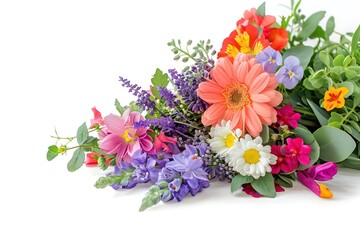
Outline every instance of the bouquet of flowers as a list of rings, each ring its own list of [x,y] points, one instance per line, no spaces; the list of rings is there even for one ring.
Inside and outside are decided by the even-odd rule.
[[[74,151],[67,165],[68,170],[72,172],[83,166],[96,166],[107,171],[95,184],[95,188],[129,189],[143,183],[152,183],[142,202],[140,212],[160,202],[181,201],[189,193],[194,196],[210,185],[210,180],[228,181],[232,192],[240,190],[254,197],[274,197],[285,188],[293,187],[293,181],[298,181],[321,198],[331,198],[334,194],[321,182],[330,180],[337,172],[337,166],[360,169],[360,50],[359,46],[360,26],[352,33],[334,34],[335,23],[333,17],[327,18],[325,28],[319,23],[326,17],[323,10],[306,17],[300,12],[300,2],[291,1],[290,16],[282,17],[278,23],[275,17],[265,13],[265,3],[256,8],[245,11],[241,19],[237,21],[233,31],[224,40],[220,51],[216,54],[209,40],[193,44],[191,40],[184,44],[180,40],[168,42],[175,60],[182,60],[186,66],[181,70],[171,69],[166,73],[157,68],[151,79],[151,89],[144,89],[121,76],[118,81],[134,95],[135,101],[123,106],[118,99],[114,101],[117,114],[110,114],[104,117],[96,108],[92,108],[94,116],[89,125],[82,123],[74,137],[61,137],[55,132],[56,144],[48,148],[47,157],[49,161],[60,155]]]

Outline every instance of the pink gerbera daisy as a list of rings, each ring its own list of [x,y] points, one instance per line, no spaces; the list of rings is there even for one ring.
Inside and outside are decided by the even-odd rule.
[[[220,58],[211,73],[212,80],[200,84],[197,90],[198,96],[211,105],[202,116],[202,123],[206,126],[220,124],[222,120],[231,121],[231,128],[238,128],[242,130],[243,136],[247,133],[254,137],[258,136],[262,130],[262,124],[270,125],[277,120],[277,113],[274,107],[281,103],[283,97],[281,93],[275,90],[278,84],[275,79],[275,75],[264,72],[262,65],[256,62],[256,60],[249,55],[239,53],[235,58],[233,63],[229,60],[225,58]]]
[[[105,117],[104,119],[106,130],[103,134],[103,138],[100,143],[100,147],[105,153],[110,154],[116,154],[116,163],[119,165],[121,161],[130,162],[133,155],[137,150],[141,149],[146,152],[150,151],[152,148],[152,144],[151,137],[147,133],[148,129],[144,128],[134,128],[133,125],[134,122],[143,121],[144,117],[140,113],[136,112],[132,112],[128,108],[121,117],[111,114]]]

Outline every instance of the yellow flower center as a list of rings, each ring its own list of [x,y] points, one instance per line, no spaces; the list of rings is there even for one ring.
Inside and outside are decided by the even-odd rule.
[[[249,94],[247,90],[247,86],[244,84],[235,83],[230,85],[225,89],[221,92],[225,98],[226,103],[228,108],[237,111],[241,110],[243,107],[251,103],[251,100]]]
[[[323,184],[319,184],[320,190],[320,197],[325,198],[331,198],[333,197],[333,193],[324,185]]]
[[[225,140],[225,143],[228,148],[230,148],[234,145],[235,141],[236,138],[235,138],[233,134],[228,134]]]
[[[121,137],[122,137],[127,143],[134,142],[134,139],[129,136],[129,129],[126,129]]]
[[[226,51],[226,53],[230,56],[234,58],[239,52],[246,54],[251,54],[255,56],[256,55],[263,50],[263,46],[261,42],[259,40],[255,45],[253,49],[252,50],[252,46],[250,46],[250,37],[248,33],[246,32],[240,33],[240,31],[241,30],[237,29],[238,33],[236,37],[235,36],[235,41],[239,44],[240,48],[240,49],[230,44],[228,44]]]
[[[250,164],[255,164],[260,161],[260,156],[259,151],[258,151],[255,149],[249,149],[245,151],[244,156],[245,161]]]
[[[275,60],[271,58],[269,60],[270,63],[275,63]]]
[[[295,74],[295,73],[291,71],[290,70],[288,74],[291,79]]]

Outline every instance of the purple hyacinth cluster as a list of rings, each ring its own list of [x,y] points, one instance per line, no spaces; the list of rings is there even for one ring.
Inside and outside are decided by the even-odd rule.
[[[149,92],[145,91],[146,90],[141,90],[141,87],[136,84],[131,84],[131,82],[127,79],[124,78],[120,76],[119,79],[119,80],[122,84],[122,86],[128,88],[130,93],[131,93],[136,97],[137,97],[136,105],[140,107],[145,111],[150,111],[151,114],[153,114],[156,108],[154,102],[150,100],[150,96]]]
[[[210,78],[210,71],[212,70],[214,63],[211,59],[207,63],[203,63],[192,66],[189,70],[184,73],[180,73],[174,69],[169,69],[169,74],[171,78],[174,83],[177,93],[181,96],[183,101],[187,104],[189,109],[195,113],[201,113],[205,111],[209,106],[208,104],[198,97],[196,91],[200,83],[206,81]]]
[[[139,183],[145,183],[151,180],[153,183],[157,183],[160,170],[156,165],[157,161],[154,158],[148,157],[148,155],[141,150],[137,150],[132,157],[131,164],[126,162],[121,162],[121,167],[115,166],[114,172],[108,175],[115,176],[122,176],[122,181],[116,183],[111,185],[115,189],[123,188],[128,189],[135,187]]]
[[[209,181],[207,172],[203,168],[203,162],[201,157],[204,150],[203,148],[190,145],[187,145],[185,150],[178,154],[173,155],[173,161],[168,162],[165,166],[161,171],[159,175],[159,179],[157,184],[162,190],[162,194],[161,199],[164,201],[169,201],[175,199],[179,202],[189,193],[194,196],[203,189],[209,187]]]

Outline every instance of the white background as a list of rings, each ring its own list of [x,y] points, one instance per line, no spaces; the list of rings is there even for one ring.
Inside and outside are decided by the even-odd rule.
[[[143,213],[137,211],[148,185],[129,191],[97,190],[92,185],[102,173],[96,169],[83,168],[75,173],[67,173],[66,166],[69,155],[50,162],[46,160],[47,147],[55,142],[50,138],[55,125],[61,135],[72,136],[80,124],[92,118],[91,107],[95,106],[105,115],[114,111],[113,102],[116,97],[125,104],[133,98],[119,85],[118,76],[122,75],[147,88],[151,77],[157,67],[166,70],[179,64],[172,61],[173,56],[166,44],[172,38],[181,38],[183,42],[211,38],[216,49],[220,49],[222,40],[233,30],[236,22],[247,8],[260,6],[262,0],[246,1],[242,0],[232,1],[93,1],[18,1],[0,1],[0,139],[1,143],[0,192],[0,239],[125,239],[257,239],[262,238],[273,239],[310,238],[326,237],[333,239],[357,236],[360,210],[360,171],[342,170],[328,185],[336,196],[331,200],[322,200],[299,184],[274,198],[254,199],[241,193],[231,195],[228,184],[214,182],[210,188],[193,198],[188,196],[182,203],[161,204]],[[354,31],[360,22],[358,2],[348,0],[336,1],[313,1],[304,0],[302,5],[306,14],[322,9],[327,11],[327,17],[335,15],[338,32]],[[277,16],[289,13],[279,2],[289,5],[290,1],[275,0],[267,2],[267,13]]]

